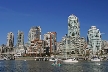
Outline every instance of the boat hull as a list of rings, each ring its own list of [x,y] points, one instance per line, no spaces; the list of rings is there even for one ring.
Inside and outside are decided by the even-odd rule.
[[[68,60],[63,60],[64,63],[77,63],[79,61],[70,59]]]
[[[96,60],[91,59],[91,61],[96,61],[94,62],[98,61],[102,61],[100,59]]]
[[[50,59],[48,60],[53,62],[57,60],[57,59],[52,60],[54,59]]]

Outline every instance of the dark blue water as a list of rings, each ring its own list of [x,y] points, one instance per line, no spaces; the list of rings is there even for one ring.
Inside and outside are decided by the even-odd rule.
[[[42,61],[44,62],[32,61],[0,61],[0,72],[108,72],[108,62],[82,62],[71,64],[63,64],[59,67],[60,66],[54,66],[50,65],[53,63],[51,62],[46,62]]]

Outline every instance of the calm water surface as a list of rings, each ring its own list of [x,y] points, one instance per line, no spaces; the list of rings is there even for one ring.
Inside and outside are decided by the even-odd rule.
[[[44,62],[32,61],[0,61],[0,72],[108,72],[108,62],[82,62],[71,64],[62,64],[60,67],[56,66],[52,66],[52,64],[51,66],[52,62],[46,62],[42,61]]]

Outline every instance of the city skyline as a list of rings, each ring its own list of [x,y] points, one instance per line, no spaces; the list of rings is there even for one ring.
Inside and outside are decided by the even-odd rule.
[[[33,26],[41,26],[42,30],[42,34],[44,34],[51,31],[57,32],[57,37],[58,41],[60,41],[62,37],[66,34],[67,34],[68,16],[72,14],[76,15],[78,18],[80,23],[81,31],[81,36],[87,37],[87,32],[91,25],[96,26],[97,26],[98,29],[100,29],[101,33],[105,33],[105,35],[102,35],[102,39],[107,40],[108,40],[107,35],[108,37],[107,30],[107,11],[106,7],[107,9],[106,3],[108,2],[102,1],[98,1],[98,5],[97,2],[92,0],[87,2],[76,1],[66,2],[68,1],[63,1],[62,3],[65,3],[66,6],[62,6],[64,5],[59,3],[61,3],[60,1],[54,2],[52,3],[50,0],[48,3],[43,1],[43,3],[40,2],[42,1],[24,1],[23,0],[21,4],[20,2],[22,1],[13,1],[12,0],[6,3],[2,3],[5,1],[1,1],[0,4],[0,25],[1,23],[0,33],[2,33],[1,36],[0,40],[0,44],[6,44],[6,39],[8,31],[9,32],[13,32],[15,37],[15,43],[16,45],[17,31],[20,30],[24,32],[24,38],[25,42],[29,41],[27,40],[29,29]],[[11,2],[11,1],[15,3],[13,5]],[[84,4],[81,6],[80,2]],[[100,6],[101,3],[104,3],[104,6],[103,4]],[[74,3],[79,3],[75,5]],[[92,4],[93,6],[89,5]],[[72,2],[73,4],[73,5],[71,4]],[[6,30],[3,29],[6,28]],[[95,4],[96,2],[96,6]],[[29,3],[29,7],[28,5]],[[106,8],[104,8],[105,6]],[[101,13],[100,11],[101,9]],[[62,10],[62,14],[61,12]],[[40,7],[37,7],[38,6]],[[84,8],[85,7],[87,8]]]

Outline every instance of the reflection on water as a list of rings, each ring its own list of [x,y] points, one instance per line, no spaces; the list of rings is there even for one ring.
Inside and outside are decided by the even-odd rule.
[[[108,72],[108,62],[82,62],[71,64],[62,64],[62,66],[61,67],[55,66],[50,65],[53,63],[49,62],[46,62],[42,61],[44,62],[32,61],[0,61],[0,72]]]

